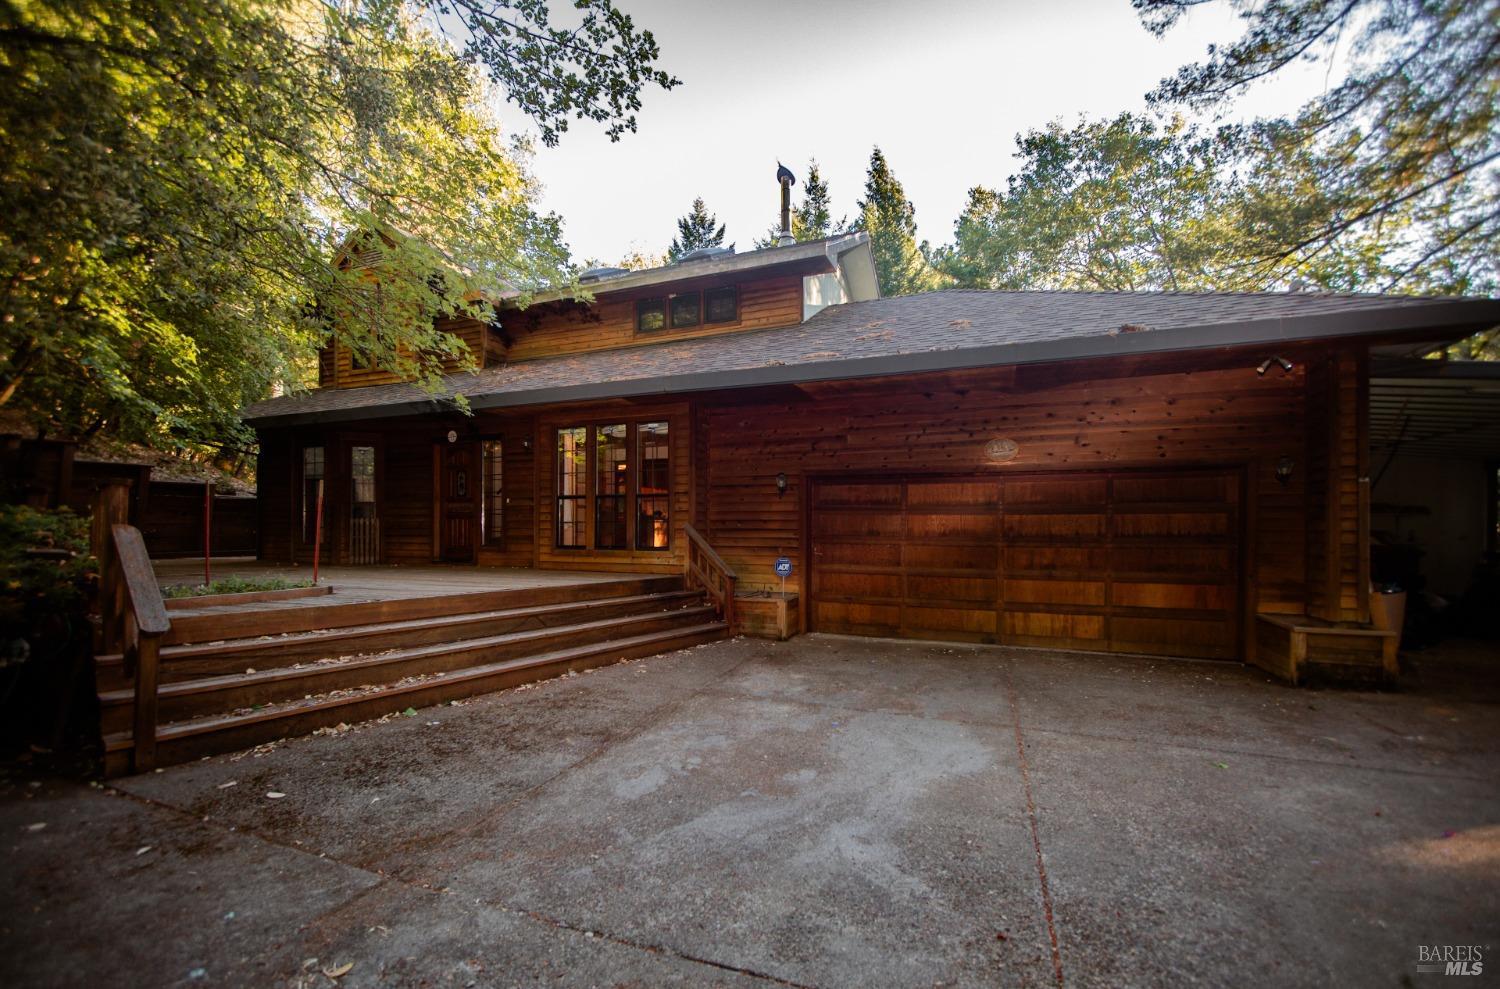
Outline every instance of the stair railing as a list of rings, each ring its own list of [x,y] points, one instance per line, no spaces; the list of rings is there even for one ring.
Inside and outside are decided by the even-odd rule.
[[[95,506],[92,543],[100,566],[99,605],[100,622],[98,644],[106,652],[117,648],[122,652],[124,673],[134,679],[133,744],[132,763],[136,773],[155,768],[160,652],[161,643],[170,626],[160,588],[140,531],[126,522],[128,487],[112,483],[103,489]]]
[[[713,602],[717,611],[732,633],[735,625],[735,590],[737,578],[736,574],[693,526],[689,524],[683,527],[688,541],[688,550],[685,568],[686,582],[689,588],[701,588]]]
[[[160,589],[140,532],[133,526],[118,524],[113,527],[114,557],[123,623],[121,640],[124,673],[134,678],[133,767],[136,772],[145,772],[155,767],[161,642],[170,626]]]

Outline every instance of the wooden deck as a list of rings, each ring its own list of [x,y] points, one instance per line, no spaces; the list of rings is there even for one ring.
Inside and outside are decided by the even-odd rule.
[[[257,611],[324,607],[357,603],[402,600],[494,591],[525,590],[589,584],[632,578],[632,574],[537,570],[539,569],[433,565],[429,566],[329,566],[320,568],[318,584],[332,586],[332,594],[280,601],[174,608],[171,613],[174,620],[191,616],[242,612],[252,607]],[[264,563],[246,559],[214,560],[211,572],[215,580],[231,577],[252,578],[278,577],[290,581],[311,579],[311,567]],[[197,584],[202,582],[203,560],[153,560],[158,580],[164,585]]]

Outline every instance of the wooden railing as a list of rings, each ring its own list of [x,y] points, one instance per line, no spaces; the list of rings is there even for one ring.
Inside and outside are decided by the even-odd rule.
[[[139,529],[125,523],[127,491],[124,486],[112,485],[103,489],[95,508],[93,532],[94,550],[100,564],[99,606],[100,618],[99,644],[102,650],[122,652],[124,673],[134,679],[133,771],[144,772],[155,767],[160,650],[162,639],[171,628],[160,589]]]
[[[688,541],[688,549],[685,574],[688,587],[701,587],[714,604],[721,618],[729,627],[732,634],[735,624],[735,591],[737,578],[735,573],[692,525],[684,525],[684,531]]]

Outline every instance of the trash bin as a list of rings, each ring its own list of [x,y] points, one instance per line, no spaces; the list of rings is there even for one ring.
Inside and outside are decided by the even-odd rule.
[[[1378,587],[1372,587],[1371,604],[1371,617],[1373,626],[1377,629],[1400,633],[1404,625],[1404,617],[1407,601],[1407,592],[1396,584],[1391,583]]]

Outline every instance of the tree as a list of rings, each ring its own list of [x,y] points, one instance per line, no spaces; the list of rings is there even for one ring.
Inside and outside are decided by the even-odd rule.
[[[1136,290],[1224,287],[1220,252],[1228,193],[1220,173],[1231,152],[1219,138],[1199,136],[1177,120],[1163,130],[1147,119],[1123,114],[1113,120],[1083,123],[1068,131],[1058,124],[1016,138],[1022,166],[1003,192],[976,186],[958,222],[954,245],[942,253],[939,266],[964,287]]]
[[[1261,121],[1247,132],[1260,155],[1293,156],[1300,162],[1294,178],[1316,197],[1314,216],[1292,235],[1269,236],[1258,248],[1260,261],[1270,265],[1313,260],[1354,238],[1376,236],[1386,245],[1385,274],[1368,288],[1411,290],[1493,291],[1500,282],[1500,108],[1495,81],[1500,78],[1500,0],[1350,0],[1340,3],[1312,0],[1251,4],[1231,0],[1245,25],[1242,36],[1230,44],[1211,47],[1206,60],[1185,66],[1148,96],[1153,104],[1224,112],[1252,85],[1299,61],[1345,59],[1347,73],[1290,118]],[[1147,28],[1159,36],[1171,29],[1187,9],[1212,0],[1132,0]]]
[[[579,27],[558,34],[537,0],[483,4],[378,0],[333,5],[316,0],[6,0],[0,11],[0,279],[0,403],[24,410],[39,430],[85,436],[102,430],[160,445],[240,439],[237,410],[274,387],[296,387],[318,346],[333,338],[376,364],[432,387],[446,357],[464,354],[457,339],[433,328],[434,316],[465,310],[485,318],[497,293],[567,278],[569,268],[557,217],[538,213],[526,146],[501,135],[480,71],[509,85],[507,96],[536,115],[546,141],[565,129],[567,116],[614,121],[613,136],[634,126],[631,111],[643,86],[675,83],[654,69],[655,42],[602,0],[587,0]],[[474,32],[475,41],[460,53],[424,25],[433,12]],[[378,254],[378,279],[368,267],[335,263],[346,246]]]
[[[1267,128],[1225,127],[1207,135],[1175,119],[1161,126],[1148,117],[1124,114],[1108,121],[1086,121],[1069,130],[1056,123],[1017,138],[1021,167],[1002,192],[976,186],[956,226],[955,243],[940,253],[939,266],[961,286],[999,289],[1204,290],[1275,290],[1298,284],[1339,291],[1367,290],[1392,276],[1400,259],[1400,233],[1413,221],[1399,210],[1382,225],[1351,230],[1317,252],[1285,251],[1325,224],[1337,203],[1318,189],[1319,161],[1302,147],[1280,147],[1266,141]]]
[[[810,160],[804,183],[801,201],[791,211],[791,233],[798,242],[821,239],[843,232],[849,227],[847,217],[841,217],[835,222],[832,217],[829,187],[821,175],[816,159]]]
[[[725,235],[725,225],[717,223],[717,218],[708,212],[702,196],[694,199],[690,212],[677,221],[678,233],[668,248],[667,257],[669,263],[675,263],[688,253],[701,248],[722,246]]]
[[[865,198],[859,202],[860,214],[854,229],[868,232],[882,293],[886,295],[902,295],[934,289],[942,282],[916,240],[915,210],[890,168],[882,151],[877,147],[872,151],[865,189]]]

